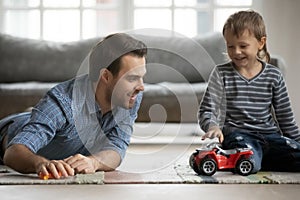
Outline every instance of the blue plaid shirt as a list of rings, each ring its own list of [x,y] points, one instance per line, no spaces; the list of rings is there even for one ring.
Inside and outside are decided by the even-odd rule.
[[[49,159],[62,159],[75,154],[91,155],[102,150],[113,150],[117,152],[123,160],[127,148],[129,144],[134,122],[137,117],[137,113],[142,97],[142,92],[138,96],[136,102],[133,108],[128,110],[120,107],[115,107],[112,111],[102,115],[101,111],[95,100],[95,95],[90,81],[87,74],[82,76],[59,84],[47,92],[47,93],[34,108],[31,113],[26,113],[20,114],[14,119],[14,123],[11,124],[7,132],[8,138],[8,146],[15,144],[23,144],[35,153]]]

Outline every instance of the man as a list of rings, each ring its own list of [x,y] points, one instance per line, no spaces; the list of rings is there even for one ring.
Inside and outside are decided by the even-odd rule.
[[[0,141],[2,145],[1,154],[4,164],[22,173],[36,173],[46,175],[50,173],[56,178],[72,176],[76,173],[93,173],[99,170],[107,171],[112,170],[119,166],[124,156],[129,143],[137,113],[142,97],[142,91],[144,90],[143,77],[146,73],[145,60],[147,49],[145,44],[124,33],[118,33],[107,36],[94,47],[89,55],[89,73],[62,83],[51,89],[29,113],[23,113],[10,116],[0,121]]]

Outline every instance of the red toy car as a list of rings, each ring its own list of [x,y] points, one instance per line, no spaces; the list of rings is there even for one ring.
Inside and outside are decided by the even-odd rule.
[[[218,170],[230,170],[234,173],[237,173],[241,175],[246,176],[250,174],[253,170],[254,162],[252,158],[253,152],[250,148],[239,148],[227,150],[222,149],[220,143],[210,143],[205,148],[201,149],[197,149],[190,157],[189,164],[197,174],[202,175],[212,176]]]

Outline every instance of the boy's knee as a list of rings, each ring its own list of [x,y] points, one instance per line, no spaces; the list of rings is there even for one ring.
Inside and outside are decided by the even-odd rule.
[[[295,150],[298,150],[296,149],[300,150],[300,144],[294,140],[291,139],[283,136],[281,137],[284,138],[286,141],[286,145]]]

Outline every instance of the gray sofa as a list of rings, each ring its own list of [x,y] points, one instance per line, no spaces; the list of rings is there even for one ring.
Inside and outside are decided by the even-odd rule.
[[[207,35],[190,39],[175,36],[173,37],[142,35],[138,34],[134,36],[145,42],[149,48],[147,59],[147,73],[145,79],[145,87],[144,96],[139,113],[137,122],[189,122],[193,123],[197,121],[197,113],[198,105],[205,90],[208,77],[215,64],[219,64],[226,61],[224,40],[220,33],[212,33]],[[52,87],[58,83],[72,78],[78,74],[79,69],[83,61],[86,57],[92,46],[98,42],[100,38],[96,38],[75,42],[59,43],[20,38],[4,34],[0,34],[0,118],[12,113],[24,111],[27,108],[35,105],[44,94]],[[285,66],[281,57],[274,56],[270,62],[284,70]]]

